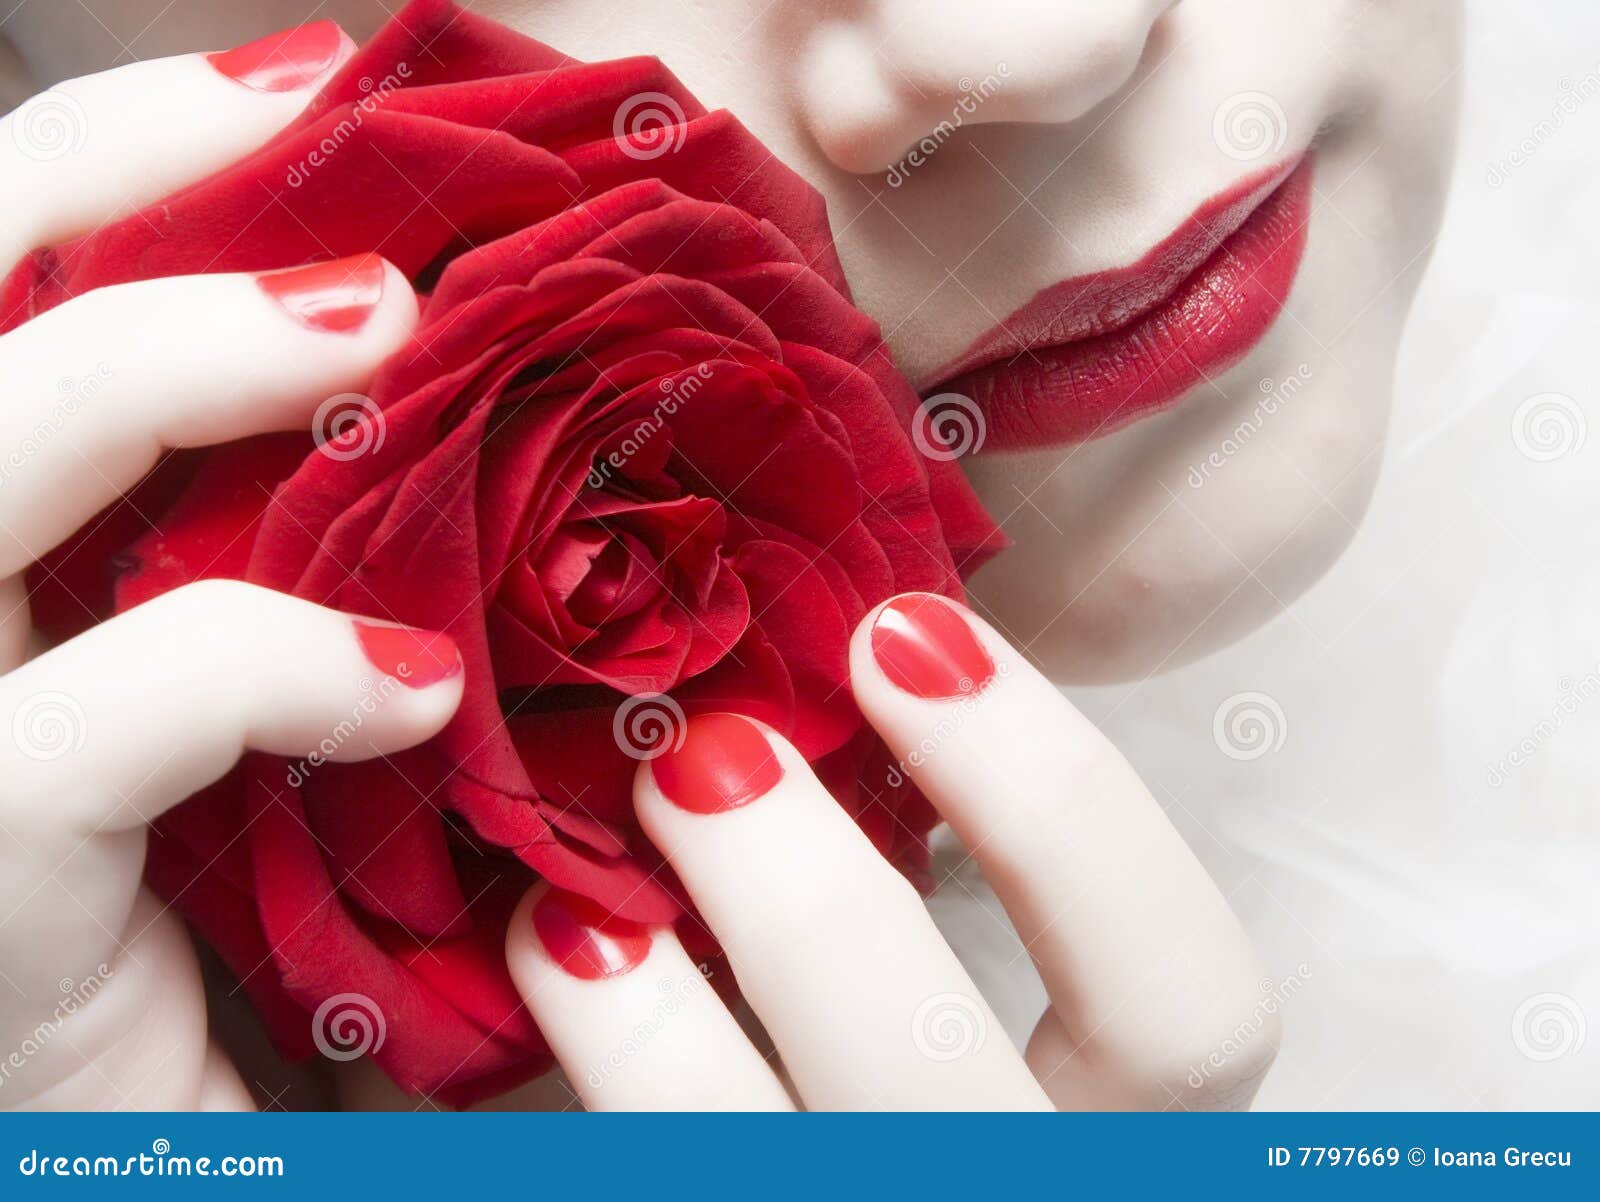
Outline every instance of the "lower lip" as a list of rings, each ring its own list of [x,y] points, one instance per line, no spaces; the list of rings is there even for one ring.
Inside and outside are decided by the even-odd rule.
[[[1016,450],[1090,440],[1173,405],[1196,385],[1238,361],[1264,336],[1280,312],[1303,257],[1310,206],[1310,156],[1291,167],[1273,169],[1206,203],[1185,225],[1132,266],[1065,281],[1040,293],[946,368],[931,393],[958,393],[978,404],[985,421],[985,450]],[[1237,225],[1203,260],[1174,281],[1175,266],[1214,230]],[[1048,344],[1051,330],[1066,334]]]

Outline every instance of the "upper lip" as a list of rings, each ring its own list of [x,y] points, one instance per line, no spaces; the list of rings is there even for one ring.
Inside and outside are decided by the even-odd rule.
[[[1115,332],[1160,307],[1297,167],[1298,157],[1250,175],[1201,206],[1174,230],[1131,264],[1066,279],[1043,289],[933,373],[929,392],[960,376],[1038,350]]]

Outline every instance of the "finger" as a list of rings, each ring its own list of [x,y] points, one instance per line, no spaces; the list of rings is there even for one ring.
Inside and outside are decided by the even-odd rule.
[[[461,700],[462,678],[459,654],[449,637],[345,615],[287,595],[234,581],[208,581],[183,587],[113,618],[0,678],[0,752],[0,777],[7,782],[0,808],[10,829],[50,827],[79,838],[88,833],[137,829],[169,807],[221,777],[247,748],[316,763],[361,760],[395,752],[423,741],[441,729]]]
[[[1189,1069],[1231,1038],[1238,1024],[1258,1009],[1259,968],[1243,929],[1212,881],[1128,763],[1088,720],[992,628],[961,607],[928,594],[906,594],[882,605],[858,627],[851,644],[852,682],[857,702],[901,763],[979,862],[1040,971],[1065,1039],[1040,1038],[1030,1062],[1057,1101],[1108,1106],[1165,1105],[1188,1090]],[[1247,1075],[1272,1058],[1276,1039],[1266,1031],[1233,1067]]]
[[[167,448],[207,445],[269,431],[310,429],[319,408],[335,402],[370,412],[372,403],[359,396],[383,359],[403,345],[417,319],[416,297],[402,274],[374,255],[272,273],[172,277],[106,288],[85,294],[0,337],[0,378],[7,382],[0,419],[0,577],[16,573],[54,546],[145,475]]]
[[[506,949],[511,974],[526,1004],[586,1107],[591,1110],[788,1110],[793,1108],[775,1073],[756,1050],[669,927],[648,927],[604,915],[591,901],[541,885],[528,892],[510,920]]]
[[[741,989],[775,1043],[805,1105],[815,1109],[1035,1108],[1046,1104],[1041,1091],[928,916],[916,892],[876,851],[787,742],[744,717],[715,713],[689,719],[679,745],[641,767],[635,781],[635,805],[644,830],[673,866],[728,955]]]
[[[18,988],[37,998],[64,968],[80,974],[128,955],[143,932],[129,911],[139,890],[147,821],[224,775],[247,748],[294,759],[284,776],[313,774],[323,762],[362,760],[421,743],[442,728],[460,702],[463,670],[455,646],[447,637],[350,617],[283,594],[233,581],[209,581],[176,590],[104,623],[0,678],[0,954]],[[56,949],[49,959],[33,953],[39,946]]]
[[[332,21],[318,21],[227,52],[193,54],[135,63],[56,85],[0,119],[0,175],[8,184],[0,193],[0,270],[27,251],[89,231],[122,213],[132,211],[217,170],[259,146],[292,121],[356,47]]]

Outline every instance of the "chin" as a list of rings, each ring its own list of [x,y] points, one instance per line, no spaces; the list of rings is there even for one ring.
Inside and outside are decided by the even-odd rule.
[[[1087,565],[1065,560],[1054,577],[1025,561],[1000,559],[978,573],[969,586],[975,605],[1027,651],[1050,678],[1062,684],[1095,685],[1142,679],[1175,669],[1223,648],[1267,623],[1337,559],[1347,539],[1302,549],[1303,583],[1289,596],[1281,583],[1272,588],[1226,555],[1196,553],[1162,564],[1137,554],[1120,557],[1091,577]]]
[[[1214,543],[1210,532],[1179,520],[1170,534],[1185,545],[1163,548],[1165,531],[1111,558],[1067,555],[1053,562],[1045,557],[1001,555],[973,577],[968,587],[976,607],[1025,650],[1050,678],[1062,684],[1095,685],[1143,679],[1182,667],[1234,643],[1275,618],[1339,560],[1354,531],[1346,523],[1329,521],[1292,540],[1254,572]],[[1014,537],[1045,536],[1045,532],[1017,529]]]
[[[1244,444],[1206,474],[1211,448],[1222,447],[1257,401],[1258,363],[1234,372],[1226,395],[1196,396],[1172,412],[1075,447],[971,456],[963,462],[983,499],[1015,544],[974,575],[968,586],[979,609],[1032,656],[1052,679],[1065,684],[1101,684],[1144,678],[1188,664],[1248,635],[1276,617],[1330,569],[1353,539],[1377,482],[1387,416],[1386,355],[1359,379],[1320,377],[1293,404],[1273,417],[1275,439]]]

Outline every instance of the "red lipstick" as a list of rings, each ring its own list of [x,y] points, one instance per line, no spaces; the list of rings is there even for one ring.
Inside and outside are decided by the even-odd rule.
[[[1240,359],[1263,337],[1280,312],[1303,255],[1310,208],[1310,155],[1254,174],[1202,205],[1172,233],[1131,265],[1069,279],[1046,288],[938,371],[928,394],[954,392],[971,398],[981,409],[986,424],[985,449],[1004,450],[1086,441],[1172,405],[1194,386]]]

